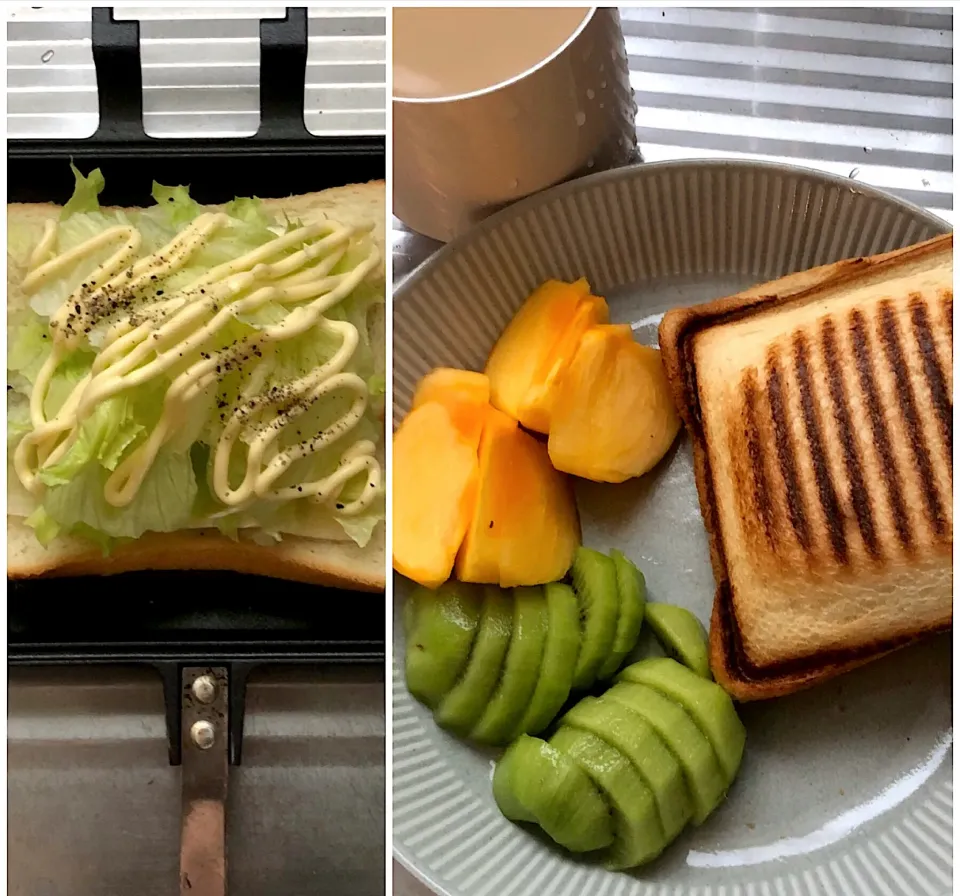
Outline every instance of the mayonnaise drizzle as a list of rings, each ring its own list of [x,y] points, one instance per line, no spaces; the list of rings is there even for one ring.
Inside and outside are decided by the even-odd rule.
[[[367,256],[346,273],[332,274],[352,239],[365,230],[324,220],[303,225],[205,273],[161,301],[154,285],[185,267],[194,253],[230,219],[223,213],[204,213],[158,251],[138,259],[142,238],[135,226],[113,226],[64,253],[55,254],[57,227],[51,220],[30,258],[23,288],[28,295],[90,255],[120,244],[63,303],[51,320],[54,348],[37,376],[30,400],[31,431],[17,445],[13,462],[19,480],[33,494],[43,493],[39,470],[60,460],[75,442],[83,423],[101,402],[170,375],[159,422],[107,479],[103,495],[111,506],[125,507],[134,499],[162,448],[178,433],[190,415],[192,404],[216,384],[230,364],[247,364],[253,354],[257,359],[237,407],[232,409],[212,451],[211,489],[226,507],[241,508],[257,500],[288,501],[304,498],[320,503],[333,503],[351,479],[365,473],[365,486],[356,500],[337,504],[337,513],[346,516],[362,513],[378,495],[382,477],[373,442],[358,439],[344,451],[335,472],[319,480],[279,486],[277,482],[295,462],[337,442],[357,427],[366,410],[370,391],[362,378],[345,370],[357,348],[360,334],[350,322],[328,319],[323,315],[357,288],[380,264],[379,252],[371,244]],[[265,389],[276,349],[314,328],[339,340],[339,347],[326,363],[295,380]],[[59,366],[99,321],[116,315],[120,317],[109,326],[90,373],[77,384],[53,419],[45,419],[44,400]],[[317,401],[335,392],[353,397],[349,409],[317,436],[280,448],[280,436]],[[226,325],[241,315],[255,311],[270,302],[290,309],[284,319],[218,351],[210,346]],[[246,444],[243,479],[232,485],[229,471],[239,441]]]

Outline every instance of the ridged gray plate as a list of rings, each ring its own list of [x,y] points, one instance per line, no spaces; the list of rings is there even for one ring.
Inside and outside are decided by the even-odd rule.
[[[499,816],[489,788],[494,752],[477,750],[441,732],[403,685],[403,624],[399,612],[410,585],[397,576],[394,611],[393,752],[394,848],[398,859],[439,893],[449,896],[942,896],[952,892],[952,772],[951,645],[949,637],[934,639],[803,694],[741,708],[748,735],[744,764],[726,802],[701,828],[686,831],[657,863],[625,876],[567,856]],[[751,284],[842,258],[877,253],[923,240],[949,229],[943,222],[920,209],[849,180],[781,166],[723,162],[688,162],[648,165],[602,173],[549,190],[502,212],[435,255],[403,283],[394,296],[394,422],[404,417],[417,379],[439,364],[481,369],[496,337],[531,290],[546,278],[587,276],[594,291],[607,297],[614,321],[631,323],[638,340],[655,345],[659,319],[667,308],[730,294]],[[605,549],[619,547],[643,567],[652,599],[686,605],[707,623],[714,589],[687,441],[682,438],[653,474],[621,485],[577,484],[585,544]]]

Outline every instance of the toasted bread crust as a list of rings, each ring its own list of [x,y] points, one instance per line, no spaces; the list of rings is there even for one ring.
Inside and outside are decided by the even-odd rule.
[[[355,543],[288,536],[276,545],[261,545],[246,539],[236,542],[213,530],[193,530],[171,533],[150,533],[131,543],[119,546],[106,558],[97,546],[78,538],[58,538],[45,550],[21,518],[7,515],[8,578],[16,579],[89,575],[105,575],[144,570],[216,570],[264,575],[289,580],[362,591],[383,592],[386,582],[386,554],[383,524],[379,525],[370,544],[361,549]],[[282,210],[306,218],[323,214],[345,223],[373,222],[373,236],[382,256],[378,276],[385,276],[385,184],[382,180],[281,199],[263,199],[263,206],[270,211]],[[7,206],[8,219],[37,226],[38,237],[44,221],[60,214],[61,207],[53,204],[13,204]],[[19,266],[8,255],[8,306],[14,306],[21,295],[15,280]]]
[[[754,663],[744,645],[742,623],[738,618],[715,488],[710,436],[705,430],[695,348],[696,336],[718,326],[801,303],[828,289],[850,286],[892,268],[932,260],[952,252],[952,234],[873,258],[844,261],[787,277],[714,302],[669,312],[660,325],[660,348],[677,407],[692,439],[696,482],[717,586],[710,633],[711,664],[718,681],[738,700],[752,700],[783,695],[810,686],[951,625],[952,614],[941,613],[893,638],[878,639],[775,662]],[[725,427],[728,437],[740,441],[728,456],[733,457],[740,517],[748,521],[740,550],[761,551],[770,562],[782,564],[770,575],[789,576],[808,587],[821,571],[810,572],[813,563],[832,562],[838,573],[855,575],[877,558],[860,556],[903,540],[892,511],[883,519],[874,507],[869,522],[864,506],[854,510],[861,537],[852,560],[832,494],[829,470],[814,468],[811,477],[817,520],[825,521],[813,535],[811,522],[804,525],[790,501],[801,501],[797,490],[771,491],[761,479],[768,475],[789,483],[792,461],[776,452],[777,433],[769,399],[756,395],[762,384],[747,370],[739,384],[739,398]],[[914,434],[914,453],[920,466],[934,467],[929,455],[936,449],[941,466],[951,470],[952,430],[947,418],[952,409],[952,376],[950,350],[930,336],[931,317],[952,336],[952,293],[940,296],[940,307],[910,296],[905,316],[914,323],[922,371],[934,403],[923,433]],[[925,497],[929,531],[925,560],[944,564],[952,550],[952,515],[943,510],[942,482]],[[801,365],[801,375],[807,378],[794,395],[820,389],[819,402],[837,401],[840,393],[829,372],[815,385]],[[857,458],[844,457],[849,484],[856,495]],[[844,414],[842,410],[830,423],[843,443]],[[810,399],[798,413],[817,414],[824,405]],[[806,419],[806,433],[817,433],[816,421]],[[824,453],[814,444],[808,451],[814,461]]]
[[[377,592],[384,591],[385,557],[383,525],[379,526],[370,544],[362,549],[352,542],[335,542],[289,536],[276,545],[261,545],[247,539],[233,541],[215,530],[205,529],[171,533],[149,533],[133,542],[118,547],[106,558],[99,548],[79,539],[59,539],[48,549],[39,548],[33,533],[21,520],[8,517],[8,578],[15,579],[93,575],[108,575],[145,570],[208,570],[246,573],[331,587]]]

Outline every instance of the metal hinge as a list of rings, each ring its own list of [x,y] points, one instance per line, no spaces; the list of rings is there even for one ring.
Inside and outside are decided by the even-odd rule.
[[[230,682],[228,668],[188,666],[181,669],[180,731],[181,795],[180,896],[225,896],[227,867],[226,842],[226,809],[229,768],[229,704]]]

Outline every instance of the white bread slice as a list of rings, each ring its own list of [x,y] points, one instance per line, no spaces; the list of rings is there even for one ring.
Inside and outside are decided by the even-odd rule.
[[[697,479],[718,587],[711,629],[711,658],[716,678],[739,700],[781,695],[830,677],[952,622],[952,235],[882,256],[841,262],[767,283],[730,298],[668,313],[661,326],[660,343],[676,399],[693,439]]]
[[[79,538],[58,538],[47,548],[42,547],[20,517],[8,515],[8,577],[13,578],[48,576],[102,575],[141,570],[219,570],[258,574],[327,586],[370,591],[383,591],[386,583],[386,558],[384,524],[378,526],[369,544],[361,549],[355,543],[287,536],[277,545],[263,546],[244,538],[236,542],[214,530],[191,530],[174,533],[150,533],[132,543],[119,546],[106,558],[99,547]],[[373,235],[382,257],[378,275],[382,279],[386,268],[385,234],[386,230],[385,187],[383,180],[282,199],[263,199],[263,206],[273,213],[286,212],[290,217],[308,221],[324,216],[345,224],[374,224]],[[38,239],[45,221],[60,215],[60,206],[49,204],[9,204],[8,223],[36,225]],[[23,276],[25,259],[11,257],[8,250],[8,314],[27,302],[19,287]],[[378,352],[385,353],[383,326],[373,327]]]

